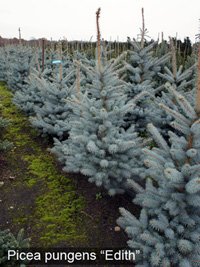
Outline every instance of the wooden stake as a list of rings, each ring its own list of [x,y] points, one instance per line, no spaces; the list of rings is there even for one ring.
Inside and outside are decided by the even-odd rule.
[[[118,57],[120,53],[119,50],[119,36],[117,36],[117,57]]]
[[[197,78],[196,93],[196,111],[199,118],[200,116],[200,46],[199,44],[198,51],[198,65],[197,74]]]
[[[34,56],[36,57],[36,61],[38,68],[39,76],[41,79],[41,70],[38,58],[38,55]]]
[[[169,37],[170,41],[170,45],[172,54],[172,69],[174,78],[176,78],[177,70],[177,66],[176,53],[176,49],[173,41],[171,37]]]
[[[101,9],[99,7],[96,13],[96,18],[97,34],[97,49],[98,65],[100,71],[101,65],[101,36],[99,24],[100,13]]]
[[[45,51],[45,39],[42,39],[42,73],[44,70],[44,65]]]
[[[162,31],[161,36],[161,42],[165,41],[164,40],[164,33]]]
[[[145,34],[145,27],[144,12],[144,8],[142,8],[142,25],[141,40],[141,48],[144,48]]]
[[[20,28],[18,29],[19,33],[19,43],[21,46],[21,29]]]
[[[59,58],[61,61],[59,68],[60,81],[62,81],[63,72],[62,61],[62,44],[60,41],[59,48]]]

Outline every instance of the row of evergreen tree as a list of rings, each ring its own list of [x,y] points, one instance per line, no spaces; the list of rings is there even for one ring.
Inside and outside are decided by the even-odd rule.
[[[63,169],[67,172],[81,173],[98,186],[103,186],[112,195],[125,192],[134,195],[134,203],[141,206],[140,218],[136,217],[124,208],[120,208],[121,216],[118,220],[118,224],[126,231],[130,239],[128,244],[131,249],[141,249],[141,254],[137,259],[137,266],[145,267],[156,266],[178,266],[182,267],[200,266],[200,227],[199,200],[200,180],[199,176],[200,164],[200,131],[199,127],[200,101],[199,84],[196,85],[196,58],[195,54],[188,58],[183,67],[177,65],[176,47],[172,38],[169,43],[144,42],[144,34],[140,41],[129,40],[130,50],[123,53],[115,59],[109,56],[110,52],[101,40],[98,33],[96,53],[96,58],[88,58],[86,54],[75,53],[73,57],[63,54],[60,44],[56,51],[46,51],[46,57],[44,61],[42,51],[22,46],[8,46],[0,49],[0,78],[7,82],[14,95],[13,102],[29,115],[33,125],[38,128],[42,135],[54,137],[54,145],[51,150],[63,164]]]

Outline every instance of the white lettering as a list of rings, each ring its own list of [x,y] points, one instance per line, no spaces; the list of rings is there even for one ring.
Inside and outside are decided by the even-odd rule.
[[[96,260],[96,253],[95,252],[91,252],[90,255],[90,260]]]
[[[12,259],[10,258],[13,257],[16,255],[16,251],[14,250],[8,250],[8,260]]]
[[[113,250],[106,250],[106,254],[105,257],[106,255],[106,260],[113,260]],[[111,258],[110,259],[110,257],[111,257]]]
[[[48,253],[45,253],[45,263],[49,262],[48,261],[52,259],[52,254],[50,252],[46,252]]]
[[[23,261],[27,260],[30,261],[34,259],[35,260],[41,260],[41,254],[38,252],[33,253],[31,252],[19,252],[19,250],[8,250],[8,260],[11,260],[11,257],[15,257],[17,261],[19,261],[17,260]]]

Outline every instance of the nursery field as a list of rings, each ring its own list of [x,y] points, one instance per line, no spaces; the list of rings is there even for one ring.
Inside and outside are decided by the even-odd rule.
[[[161,267],[195,267],[200,266],[200,127],[200,52],[199,43],[192,44],[187,37],[183,42],[174,38],[159,41],[147,40],[144,22],[144,13],[142,9],[143,23],[139,39],[128,38],[126,45],[116,47],[102,39],[99,26],[100,8],[96,12],[97,34],[97,42],[86,45],[86,49],[74,49],[64,41],[51,43],[44,40],[34,45],[23,41],[19,38],[19,44],[4,43],[0,48],[0,207],[0,266],[29,266],[30,263],[17,261],[14,257],[10,262],[7,254],[10,248],[17,250],[36,248],[44,249],[69,248],[85,248],[92,249],[117,248],[125,249],[134,254],[135,258],[126,259],[118,265],[116,260],[114,266]]]
[[[24,228],[27,236],[31,237],[31,245],[34,247],[61,247],[65,246],[101,247],[107,246],[114,247],[125,245],[126,237],[122,232],[116,233],[114,230],[118,213],[119,204],[123,203],[126,207],[131,206],[129,200],[123,196],[112,198],[107,195],[104,190],[98,189],[86,181],[81,175],[67,174],[63,172],[53,156],[48,151],[49,141],[43,138],[39,137],[37,131],[32,128],[26,116],[12,104],[12,94],[3,82],[0,86],[1,115],[10,121],[11,125],[7,129],[4,134],[5,138],[13,144],[12,149],[0,155],[1,177],[1,208],[0,212],[1,222],[1,229],[8,227],[15,234],[19,229]]]

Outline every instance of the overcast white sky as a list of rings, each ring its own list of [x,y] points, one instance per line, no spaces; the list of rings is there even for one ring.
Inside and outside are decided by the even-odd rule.
[[[152,38],[157,39],[159,33],[163,32],[166,39],[170,36],[175,36],[178,32],[178,37],[182,39],[188,35],[193,42],[199,30],[200,8],[200,0],[107,0],[0,0],[0,36],[5,37],[18,37],[18,28],[21,27],[22,38],[29,39],[32,37],[39,38],[44,37],[50,39],[51,37],[55,40],[65,37],[69,40],[89,40],[92,35],[94,41],[96,37],[95,13],[99,6],[101,10],[100,24],[102,37],[107,40],[116,40],[119,36],[119,40],[126,40],[127,36],[136,37],[141,26],[141,8],[144,6],[146,26]]]

